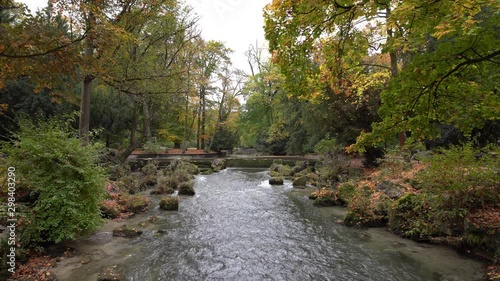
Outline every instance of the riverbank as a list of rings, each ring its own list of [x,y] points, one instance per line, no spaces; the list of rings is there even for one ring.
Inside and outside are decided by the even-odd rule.
[[[500,192],[497,179],[498,161],[495,154],[480,154],[484,158],[477,160],[477,154],[464,150],[457,152],[445,152],[441,154],[412,157],[401,152],[386,155],[378,168],[363,168],[358,165],[359,160],[336,155],[331,159],[326,159],[313,169],[300,170],[298,165],[294,166],[274,165],[269,172],[275,177],[272,182],[281,177],[290,178],[295,181],[306,178],[308,183],[318,188],[308,196],[314,200],[314,205],[322,207],[333,206],[346,206],[348,211],[342,223],[349,226],[360,227],[384,227],[402,237],[421,242],[450,246],[465,255],[488,261],[490,265],[485,280],[499,280],[500,203],[499,196]]]

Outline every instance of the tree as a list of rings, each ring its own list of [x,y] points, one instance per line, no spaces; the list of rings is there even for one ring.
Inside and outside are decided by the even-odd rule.
[[[499,100],[494,95],[496,86],[492,83],[479,86],[477,81],[493,81],[499,65],[495,60],[498,56],[498,38],[493,35],[498,26],[498,13],[492,13],[500,7],[497,1],[484,1],[480,2],[467,0],[453,1],[337,1],[321,3],[308,0],[295,1],[275,1],[266,7],[266,37],[269,41],[274,63],[279,64],[288,91],[305,99],[313,100],[324,97],[323,85],[326,81],[334,94],[363,93],[368,85],[385,85],[381,94],[383,106],[380,111],[382,121],[374,125],[372,133],[363,134],[358,141],[357,149],[370,145],[379,145],[399,132],[407,132],[417,139],[435,136],[434,126],[440,122],[461,123],[461,130],[470,131],[494,116],[494,109]],[[452,94],[465,87],[470,106],[464,106],[460,95]],[[388,59],[374,61],[381,52]],[[400,144],[404,139],[400,133]]]
[[[200,41],[200,51],[195,59],[196,68],[198,72],[198,79],[197,83],[199,98],[198,124],[197,135],[197,149],[205,149],[205,146],[207,137],[206,133],[207,117],[206,111],[207,107],[207,97],[213,75],[218,71],[219,65],[226,61],[227,63],[229,60],[228,54],[232,52],[229,48],[225,47],[223,43],[216,41]]]

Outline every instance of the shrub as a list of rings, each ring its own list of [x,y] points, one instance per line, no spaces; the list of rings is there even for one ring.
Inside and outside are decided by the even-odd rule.
[[[349,210],[344,221],[345,225],[358,226],[365,226],[369,227],[376,226],[383,226],[387,221],[387,211],[383,212],[386,201],[382,201],[380,197],[374,196],[375,195],[371,189],[367,188],[363,188],[355,191],[352,197],[348,207]]]
[[[54,120],[35,124],[25,120],[20,120],[20,131],[15,135],[15,139],[12,144],[4,143],[3,148],[9,155],[7,161],[9,166],[16,167],[16,176],[22,177],[24,184],[39,195],[31,209],[26,215],[25,222],[22,232],[23,245],[33,245],[44,242],[58,242],[68,239],[75,239],[78,235],[88,233],[97,229],[102,221],[99,207],[99,203],[104,196],[105,177],[103,169],[96,165],[102,146],[90,144],[84,147],[68,128],[68,124],[63,122]]]
[[[120,179],[120,187],[126,190],[131,194],[133,194],[137,193],[140,189],[140,184],[138,179],[132,175],[126,175]]]
[[[338,191],[329,189],[318,189],[310,195],[310,198],[315,198],[315,200],[313,204],[316,206],[334,206],[341,205],[341,203],[338,199]]]
[[[397,177],[401,177],[402,173],[407,170],[412,168],[410,160],[410,153],[399,149],[396,149],[385,154],[383,158],[378,160],[380,167],[388,174],[385,176]]]
[[[393,204],[389,212],[389,228],[397,234],[410,238],[418,240],[423,239],[428,239],[429,237],[437,235],[438,231],[436,227],[437,222],[432,220],[430,212],[431,208],[431,197],[426,194],[422,193],[420,194],[408,194],[402,197]]]
[[[344,183],[340,185],[338,189],[339,190],[338,194],[339,200],[343,202],[344,204],[350,202],[352,197],[353,197],[356,190],[356,186],[350,183]]]
[[[449,149],[442,149],[428,160],[429,167],[417,175],[417,179],[420,187],[433,194],[439,195],[439,203],[443,209],[458,209],[462,208],[475,209],[498,204],[498,177],[500,170],[500,164],[497,156],[500,151],[499,147],[489,148],[493,151],[484,152],[473,148],[472,144],[467,144],[463,146],[454,146]]]
[[[142,173],[147,176],[156,176],[157,172],[157,163],[153,162],[155,161],[151,161],[143,167],[141,169]]]
[[[174,178],[172,177],[168,177],[160,176],[162,177],[158,177],[157,184],[157,189],[158,193],[165,194],[172,194],[177,187],[177,183],[176,183]]]

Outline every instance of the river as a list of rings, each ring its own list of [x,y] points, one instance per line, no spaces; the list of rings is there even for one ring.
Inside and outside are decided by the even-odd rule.
[[[64,261],[55,271],[60,280],[96,280],[98,270],[105,265],[119,263],[128,280],[144,281],[149,280],[303,280],[396,281],[466,281],[479,280],[484,274],[484,265],[477,261],[461,257],[447,247],[418,243],[398,237],[381,228],[371,229],[348,228],[337,222],[345,212],[340,208],[315,208],[307,197],[309,190],[294,189],[289,181],[283,186],[270,186],[267,182],[269,177],[266,171],[251,169],[228,169],[219,173],[206,176],[196,176],[195,197],[182,197],[178,212],[165,212],[157,209],[159,197],[153,197],[153,204],[148,213],[126,222],[131,227],[148,217],[157,216],[158,222],[145,226],[145,233],[139,237],[131,240],[110,237],[110,232],[104,231],[76,246],[79,256]],[[91,262],[82,262],[82,256]]]

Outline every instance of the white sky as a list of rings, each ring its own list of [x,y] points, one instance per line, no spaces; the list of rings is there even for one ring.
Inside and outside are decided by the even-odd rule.
[[[250,69],[244,54],[248,49],[250,45],[254,45],[258,42],[259,47],[267,47],[267,43],[264,38],[264,34],[263,27],[264,23],[262,10],[266,4],[272,2],[270,0],[183,0],[194,8],[194,10],[201,18],[199,22],[199,26],[202,30],[202,36],[207,40],[215,40],[224,42],[226,46],[235,51],[231,58],[234,66],[248,73]],[[26,3],[31,10],[34,11],[47,5],[47,0],[18,0],[18,2]]]

